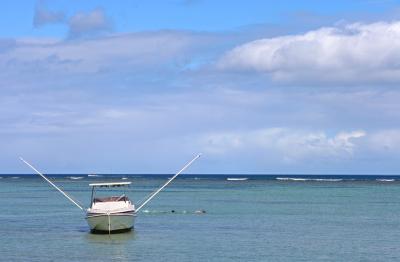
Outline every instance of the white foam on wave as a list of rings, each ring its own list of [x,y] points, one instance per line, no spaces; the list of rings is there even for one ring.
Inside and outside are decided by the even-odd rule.
[[[101,175],[93,174],[89,174],[86,176],[91,177],[101,177]]]
[[[383,182],[393,182],[396,180],[394,179],[376,179],[376,181]]]
[[[276,180],[289,181],[305,181],[305,179],[303,178],[295,178],[281,177],[277,177]]]
[[[15,177],[17,176],[13,177],[10,178],[14,179],[19,179],[21,177]]]
[[[72,176],[68,177],[72,180],[78,180],[83,179],[83,177],[79,177]]]
[[[325,182],[323,181],[330,182],[336,182],[343,181],[343,179],[314,179],[311,181],[320,181]]]
[[[343,181],[343,179],[332,179],[314,178],[300,178],[282,177],[277,177],[276,180],[287,181],[308,181],[325,182],[336,182]]]
[[[228,181],[245,181],[249,179],[245,177],[243,178],[227,178]]]

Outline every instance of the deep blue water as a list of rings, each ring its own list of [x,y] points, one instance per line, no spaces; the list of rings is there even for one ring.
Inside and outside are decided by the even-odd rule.
[[[292,174],[269,174],[267,175],[257,174],[190,174],[183,174],[176,179],[183,180],[201,179],[218,180],[225,180],[228,178],[247,178],[251,180],[274,180],[282,178],[289,178],[310,180],[321,179],[339,179],[349,181],[370,181],[382,179],[391,179],[400,180],[400,175],[364,175],[360,174],[354,175],[334,175],[336,174],[325,175]],[[119,178],[118,179],[123,177],[141,179],[164,179],[173,176],[173,174],[95,174],[91,175],[83,174],[46,174],[47,177],[60,178],[81,177],[87,179],[97,179],[95,180]],[[0,178],[38,178],[37,174],[0,174]]]
[[[0,215],[0,261],[7,261],[297,261],[400,261],[400,176],[289,176],[285,175],[263,176],[237,176],[250,178],[246,181],[226,181],[233,175],[215,176],[185,175],[175,181],[138,215],[134,232],[109,236],[90,234],[83,213],[37,176],[14,175],[10,176],[0,175],[0,204],[2,208]],[[164,183],[168,176],[129,175],[116,175],[112,177],[88,177],[84,175],[70,175],[81,179],[71,179],[69,175],[52,176],[55,183],[85,205],[89,205],[90,189],[87,183],[119,180],[126,176],[133,184],[128,195],[136,203]],[[195,210],[206,209],[206,214],[194,214]]]

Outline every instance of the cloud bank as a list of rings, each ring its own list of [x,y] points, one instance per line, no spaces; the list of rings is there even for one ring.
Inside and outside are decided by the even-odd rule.
[[[0,164],[9,172],[26,171],[15,156],[21,154],[48,167],[50,172],[145,172],[164,173],[179,167],[182,159],[190,158],[194,152],[205,152],[202,165],[192,171],[202,173],[251,172],[264,173],[289,172],[356,173],[396,172],[400,151],[400,90],[393,84],[397,83],[398,23],[354,24],[322,28],[302,34],[260,39],[236,34],[168,30],[136,33],[109,33],[109,20],[101,9],[90,12],[80,13],[67,20],[71,28],[70,37],[65,39],[24,38],[0,39],[1,112],[0,117]],[[315,85],[331,87],[314,89]],[[160,161],[154,166],[153,158]],[[58,21],[49,18],[42,21]]]
[[[204,147],[205,152],[212,154],[223,154],[238,153],[242,153],[247,150],[260,152],[264,155],[272,155],[279,156],[281,161],[291,162],[290,163],[304,160],[311,161],[315,159],[329,159],[334,161],[340,159],[351,158],[356,150],[356,144],[359,139],[366,136],[366,132],[362,130],[347,132],[340,132],[332,136],[328,136],[325,132],[308,131],[299,129],[279,128],[268,128],[264,129],[255,130],[244,132],[235,132],[208,134],[201,140]]]

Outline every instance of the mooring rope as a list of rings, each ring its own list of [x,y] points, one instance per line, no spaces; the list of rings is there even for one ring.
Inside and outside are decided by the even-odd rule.
[[[110,234],[111,230],[111,226],[110,213],[107,213],[108,219],[108,230],[109,228],[108,232],[109,230],[109,236],[111,233]]]

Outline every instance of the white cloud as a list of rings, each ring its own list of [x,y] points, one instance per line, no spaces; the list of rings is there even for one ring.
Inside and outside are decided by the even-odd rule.
[[[3,52],[7,51],[15,47],[16,45],[16,41],[13,39],[8,39],[0,38],[0,53]]]
[[[107,164],[122,171],[133,167],[145,170],[156,170],[162,172],[162,166],[147,168],[143,163],[155,157],[165,159],[165,166],[171,165],[172,161],[183,158],[196,152],[204,152],[205,172],[291,172],[295,173],[308,172],[340,172],[345,173],[352,167],[358,172],[374,172],[367,168],[375,167],[377,171],[390,155],[393,164],[398,162],[400,147],[400,133],[393,123],[386,127],[381,124],[377,125],[373,118],[361,121],[374,123],[370,128],[355,123],[354,118],[362,118],[362,115],[350,116],[349,122],[339,117],[352,109],[347,107],[342,112],[332,105],[341,100],[346,104],[363,99],[370,106],[364,95],[357,99],[353,96],[322,96],[313,97],[297,96],[284,98],[278,94],[237,92],[226,90],[214,91],[190,93],[186,92],[172,93],[130,95],[126,93],[110,99],[111,94],[107,92],[104,99],[95,95],[80,93],[54,91],[47,94],[26,94],[22,96],[1,97],[0,101],[3,106],[0,126],[2,154],[23,154],[42,159],[53,159],[53,155],[49,158],[49,152],[55,153],[73,163],[79,163],[84,171],[92,166],[79,158],[75,151],[90,152],[91,157],[100,159],[106,155],[108,159],[101,168],[107,168]],[[332,114],[317,121],[313,115],[306,121],[308,112],[318,111],[323,112],[317,103],[332,108]],[[356,102],[355,109],[368,115],[377,110],[376,106],[367,110]],[[282,108],[288,109],[288,105],[302,99],[301,104],[284,113]],[[333,121],[334,129],[345,131],[332,133],[333,127],[320,124],[326,120]],[[388,100],[384,97],[374,100],[379,104]],[[282,126],[282,128],[264,128],[267,126]],[[130,161],[130,157],[135,158],[135,165]],[[38,146],[43,153],[37,155]],[[385,117],[381,112],[377,112],[380,117]],[[264,107],[270,101],[275,103]],[[393,115],[387,117],[393,122]],[[121,158],[125,163],[117,163]],[[6,164],[10,158],[1,162]],[[308,104],[310,108],[302,108]],[[358,128],[367,131],[357,131]]]
[[[26,39],[18,39],[13,46],[0,53],[0,75],[3,80],[3,87],[7,78],[14,82],[9,84],[17,87],[15,82],[26,81],[30,85],[36,83],[42,86],[50,85],[47,81],[58,75],[57,83],[61,76],[68,80],[72,74],[76,78],[83,77],[89,78],[91,73],[106,75],[110,73],[119,74],[117,82],[123,82],[121,75],[131,78],[143,71],[160,73],[159,68],[176,70],[179,66],[183,67],[192,61],[194,51],[204,47],[211,42],[215,41],[215,38],[205,35],[187,32],[169,31],[158,31],[158,32],[119,34],[111,35],[94,39],[82,39],[73,41]],[[97,74],[93,82],[101,83]],[[22,73],[25,78],[20,78]]]
[[[364,87],[343,89],[311,90],[304,88],[265,88],[265,74],[239,74],[215,70],[207,65],[233,38],[216,34],[173,31],[159,31],[125,34],[112,34],[91,39],[85,38],[60,40],[37,38],[0,41],[0,76],[2,83],[0,126],[2,153],[11,157],[0,162],[5,165],[22,151],[38,157],[36,150],[40,146],[42,159],[49,159],[49,152],[58,154],[61,158],[90,169],[100,162],[85,163],[75,151],[86,150],[93,159],[107,158],[102,167],[113,166],[125,171],[132,167],[161,172],[175,160],[198,151],[204,151],[205,171],[210,172],[269,172],[285,172],[285,168],[291,172],[346,172],[349,167],[359,173],[375,166],[377,171],[384,163],[398,163],[400,148],[399,122],[400,118],[400,92],[394,88],[381,89]],[[285,80],[319,81],[344,82],[339,73],[348,69],[350,62],[343,62],[348,56],[325,55],[320,49],[317,35],[326,36],[345,38],[345,32],[350,39],[360,34],[362,25],[354,25],[358,29],[351,33],[350,27],[321,29],[298,37],[308,37],[317,44],[315,50],[332,59],[324,59],[295,53],[299,41],[293,36],[269,39],[276,42],[281,59],[270,58],[270,65],[264,66],[261,53],[254,56],[252,65],[224,64],[222,59],[220,66],[226,69],[242,69],[266,72],[276,79]],[[369,82],[374,73],[366,74],[366,79],[348,79],[347,83]],[[165,161],[164,166],[146,162],[155,157]],[[355,63],[362,58],[354,58],[356,71],[363,66]],[[297,58],[292,60],[283,60],[284,55]],[[388,155],[395,156],[394,160],[385,162]],[[379,63],[373,61],[372,68],[379,67]],[[378,59],[382,54],[374,50]],[[303,40],[306,51],[308,41]],[[11,172],[16,167],[9,164]],[[135,157],[135,164],[129,161]],[[334,52],[342,53],[343,48]],[[355,52],[352,47],[347,52]],[[300,64],[304,71],[298,70]],[[286,40],[287,46],[281,47]],[[363,47],[359,55],[365,52]]]
[[[368,24],[357,23],[339,27],[327,27],[301,34],[256,40],[237,47],[225,54],[218,63],[218,68],[226,70],[249,70],[269,74],[273,80],[283,82],[317,84],[321,83],[348,84],[398,83],[400,79],[400,22],[383,22]]]
[[[253,130],[246,132],[232,132],[207,134],[199,139],[200,143],[203,147],[204,151],[211,154],[231,154],[242,153],[245,151],[258,152],[264,155],[274,155],[284,162],[294,162],[306,159],[323,159],[330,158],[333,160],[351,158],[357,148],[356,140],[365,136],[367,132],[360,130],[361,131],[342,132],[329,136],[324,132],[317,132],[313,131],[309,132],[302,130],[296,130],[285,128],[269,128],[265,129]]]
[[[374,150],[381,153],[385,153],[394,154],[398,155],[400,152],[400,130],[398,129],[391,129],[387,130],[380,130],[376,132],[370,137],[368,145],[370,149]]]

